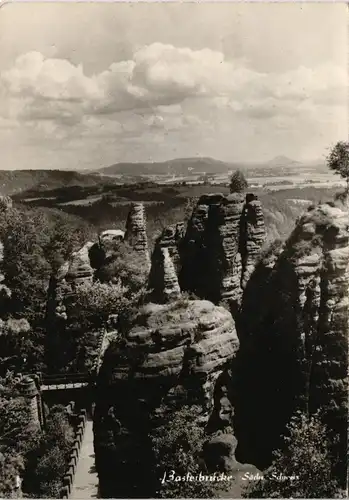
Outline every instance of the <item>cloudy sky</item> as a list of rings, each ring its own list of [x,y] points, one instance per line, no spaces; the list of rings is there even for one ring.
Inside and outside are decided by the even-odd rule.
[[[346,4],[262,4],[254,3],[178,4],[9,3],[0,8],[0,169],[30,168],[97,168],[121,161],[159,161],[177,157],[208,156],[227,161],[265,161],[277,155],[286,155],[298,160],[311,160],[323,157],[329,145],[348,136],[347,67],[348,34],[347,9]]]

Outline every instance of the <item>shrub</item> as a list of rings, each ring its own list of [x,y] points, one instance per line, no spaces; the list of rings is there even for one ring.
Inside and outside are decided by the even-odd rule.
[[[287,428],[287,434],[284,438],[284,449],[277,450],[274,455],[275,459],[272,465],[266,472],[263,479],[249,485],[243,494],[243,498],[332,498],[340,494],[338,485],[332,476],[331,469],[332,464],[329,449],[329,445],[326,428],[320,421],[319,415],[309,416],[298,412],[291,420]],[[280,480],[280,476],[287,479]],[[293,477],[297,479],[288,479]]]
[[[62,480],[67,466],[69,455],[73,440],[73,430],[69,423],[64,406],[57,405],[52,408],[47,420],[45,429],[30,446],[26,453],[25,468],[23,476],[23,489],[25,492],[40,498],[57,498],[59,491],[62,486]]]
[[[208,474],[203,460],[201,456],[205,437],[204,426],[200,422],[201,409],[197,406],[185,406],[175,411],[166,412],[164,405],[158,412],[163,415],[162,424],[154,429],[151,435],[152,447],[154,455],[155,473],[159,481],[157,496],[161,498],[209,498],[216,497],[219,491],[217,484],[222,488],[222,483],[212,483],[208,481],[162,481],[164,474],[169,475],[173,470],[176,476],[185,476],[189,473],[195,476]]]

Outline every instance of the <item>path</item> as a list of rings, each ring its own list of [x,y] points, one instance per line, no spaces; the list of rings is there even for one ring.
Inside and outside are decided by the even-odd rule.
[[[72,491],[70,497],[72,499],[81,499],[98,498],[98,476],[95,467],[93,440],[93,424],[92,420],[87,420],[81,449],[73,484]]]

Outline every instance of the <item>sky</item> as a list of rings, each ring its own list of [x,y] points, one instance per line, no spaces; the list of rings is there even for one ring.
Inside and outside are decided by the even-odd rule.
[[[301,161],[322,159],[334,142],[348,138],[348,12],[345,3],[98,3],[31,3],[6,3],[0,10],[0,169],[50,168],[95,169],[119,162],[164,161],[172,158],[202,156],[228,161],[264,162],[280,154]]]

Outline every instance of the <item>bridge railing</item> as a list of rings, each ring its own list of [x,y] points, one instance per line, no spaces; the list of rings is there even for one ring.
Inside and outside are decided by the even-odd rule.
[[[61,385],[79,383],[87,383],[91,381],[91,377],[90,373],[86,372],[79,373],[59,374],[46,375],[48,374],[41,374],[40,384],[44,385]]]

